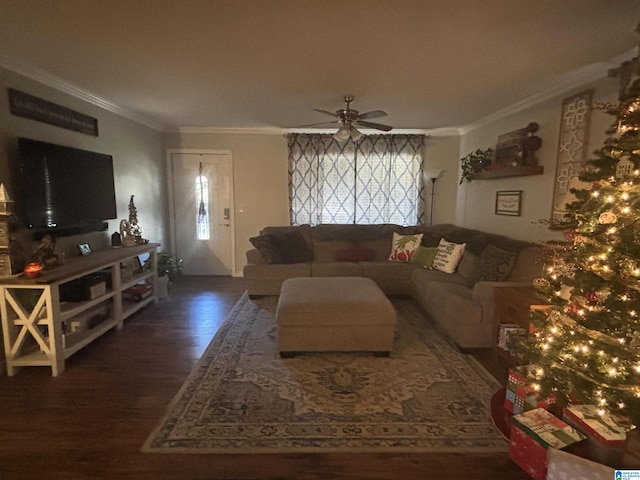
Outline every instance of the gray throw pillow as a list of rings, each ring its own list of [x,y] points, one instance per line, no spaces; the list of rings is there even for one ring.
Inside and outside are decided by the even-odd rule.
[[[301,233],[294,231],[281,233],[265,234],[255,237],[250,238],[250,242],[261,254],[266,263],[273,264],[286,264],[307,262],[313,260],[313,252]]]
[[[249,239],[251,243],[260,253],[267,264],[278,264],[283,263],[283,259],[277,247],[274,235],[270,234],[266,234],[255,237]]]
[[[513,269],[515,265],[517,254],[512,252],[501,249],[493,245],[487,245],[480,255],[477,281],[502,281],[506,280]]]

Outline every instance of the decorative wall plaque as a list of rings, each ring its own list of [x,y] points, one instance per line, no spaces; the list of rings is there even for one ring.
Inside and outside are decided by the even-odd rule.
[[[559,136],[555,183],[550,224],[551,228],[563,221],[566,215],[566,204],[572,200],[570,189],[577,186],[579,181],[578,177],[584,168],[588,146],[589,130],[592,108],[593,88],[563,100]]]
[[[63,128],[76,131],[98,137],[98,126],[97,119],[17,90],[12,89],[8,89],[10,109],[11,113],[15,115],[50,124]]]
[[[500,191],[496,192],[495,215],[521,216],[522,190],[517,191]]]

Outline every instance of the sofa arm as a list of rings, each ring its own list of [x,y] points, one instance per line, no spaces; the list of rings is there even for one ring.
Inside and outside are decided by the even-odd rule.
[[[248,264],[264,264],[266,263],[263,258],[260,252],[256,249],[251,249],[246,252],[247,265]]]

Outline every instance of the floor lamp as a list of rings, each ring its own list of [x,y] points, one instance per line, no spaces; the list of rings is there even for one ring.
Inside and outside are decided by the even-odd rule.
[[[435,184],[438,178],[442,175],[443,171],[442,169],[430,169],[424,171],[426,179],[431,181],[431,200],[430,207],[429,226],[433,225],[433,208],[434,204]]]

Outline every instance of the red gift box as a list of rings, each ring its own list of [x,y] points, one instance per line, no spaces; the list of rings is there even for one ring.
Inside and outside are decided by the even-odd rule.
[[[536,480],[545,480],[547,471],[547,447],[561,449],[582,440],[586,437],[569,425],[542,408],[537,408],[517,415],[512,418],[512,424],[510,438],[509,455],[514,462]]]
[[[587,436],[587,442],[589,457],[594,460],[612,466],[618,466],[621,460],[627,432],[634,427],[626,417],[605,412],[601,413],[596,405],[571,405],[563,409],[563,419]]]
[[[534,366],[522,366],[509,369],[506,390],[504,406],[507,411],[513,414],[517,414],[537,408],[547,408],[556,401],[554,393],[545,399],[540,399],[535,391],[532,387],[527,387],[526,369],[531,370]]]

